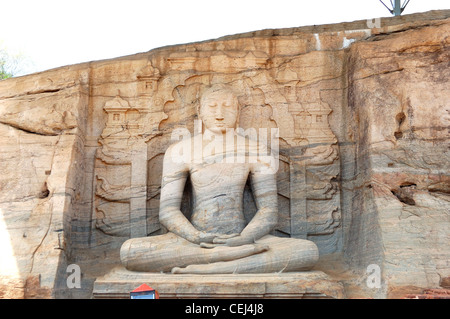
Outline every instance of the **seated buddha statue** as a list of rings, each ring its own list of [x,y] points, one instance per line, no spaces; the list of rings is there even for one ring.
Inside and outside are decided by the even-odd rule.
[[[230,274],[288,272],[309,270],[317,263],[319,255],[317,246],[310,240],[274,236],[270,234],[278,222],[278,213],[276,171],[269,166],[272,158],[263,160],[253,155],[261,151],[262,146],[256,142],[236,133],[232,135],[232,144],[229,137],[225,138],[226,133],[236,129],[239,116],[239,100],[229,86],[215,85],[210,87],[202,94],[198,109],[199,118],[202,122],[202,133],[175,143],[168,148],[164,156],[160,200],[159,221],[167,230],[166,234],[130,239],[124,242],[120,250],[121,263],[129,270],[147,272],[169,272],[175,274]],[[247,222],[243,211],[244,191],[248,179],[257,210],[251,220]],[[192,185],[193,210],[189,220],[181,211],[181,203],[186,182],[189,177]],[[191,150],[193,156],[184,157],[180,160],[180,149]],[[223,141],[223,147],[211,148],[211,140]]]

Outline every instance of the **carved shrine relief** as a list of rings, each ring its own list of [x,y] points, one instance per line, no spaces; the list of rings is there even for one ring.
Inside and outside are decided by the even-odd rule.
[[[167,117],[163,111],[159,111],[156,103],[155,94],[159,77],[159,71],[148,64],[137,76],[137,98],[134,107],[118,93],[116,97],[106,102],[103,109],[107,115],[106,125],[99,139],[100,146],[97,150],[95,168],[96,179],[95,196],[97,222],[96,227],[106,234],[127,237],[147,236],[146,220],[147,216],[147,142],[159,134],[159,123]]]
[[[150,63],[136,74],[136,100],[117,96],[104,104],[104,110],[108,117],[107,123],[99,140],[101,146],[98,150],[96,164],[96,201],[97,227],[105,233],[116,236],[133,237],[145,236],[160,228],[158,221],[160,177],[162,169],[162,155],[171,143],[170,135],[174,128],[181,126],[192,130],[195,108],[201,88],[214,83],[226,83],[232,85],[239,96],[242,108],[239,126],[243,128],[278,128],[280,141],[284,141],[279,151],[278,194],[280,220],[275,235],[309,239],[315,241],[321,252],[332,252],[338,249],[341,234],[340,193],[337,179],[340,172],[339,151],[336,138],[329,125],[329,117],[332,111],[329,105],[320,99],[320,86],[302,82],[294,65],[287,63],[275,71],[268,68],[270,58],[264,52],[234,51],[200,52],[191,51],[172,53],[166,60],[169,69],[163,75]],[[251,215],[254,210],[251,193],[247,193],[244,198],[248,206],[246,214]],[[187,212],[190,206],[188,200],[183,200],[182,206]]]

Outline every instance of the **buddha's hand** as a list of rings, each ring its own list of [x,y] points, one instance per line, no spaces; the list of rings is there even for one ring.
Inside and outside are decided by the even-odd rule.
[[[239,234],[231,234],[229,235],[219,235],[214,238],[212,242],[213,243],[201,243],[200,246],[204,248],[213,248],[219,246],[230,246],[230,247],[243,245],[255,243],[253,238],[243,236]]]
[[[201,245],[202,247],[202,244],[206,244],[207,243],[212,244],[214,240],[217,236],[217,234],[214,234],[206,232],[199,231],[197,234],[197,235],[194,242]]]
[[[197,236],[197,243],[203,248],[213,248],[219,245],[215,244],[214,245],[214,241],[219,238],[223,238],[223,239],[237,236],[240,234],[228,234],[230,235],[220,234],[214,233],[214,234],[206,232],[199,232]]]

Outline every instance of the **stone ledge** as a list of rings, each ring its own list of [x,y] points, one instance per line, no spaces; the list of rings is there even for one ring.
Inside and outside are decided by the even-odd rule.
[[[143,283],[147,284],[158,291],[160,298],[174,298],[178,299],[187,298],[221,299],[234,298],[281,298],[285,299],[292,298],[320,298],[337,299],[344,298],[344,289],[342,284],[333,280],[327,275],[320,271],[266,274],[244,274],[204,275],[190,275],[134,272],[121,268],[116,268],[104,276],[97,278],[94,284],[93,293],[93,299],[114,298],[129,298],[129,293]]]

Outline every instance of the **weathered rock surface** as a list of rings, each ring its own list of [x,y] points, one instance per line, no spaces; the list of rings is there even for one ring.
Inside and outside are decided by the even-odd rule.
[[[450,10],[382,19],[380,28],[369,29],[366,21],[290,29],[258,31],[204,42],[167,47],[136,55],[69,66],[0,82],[0,237],[1,243],[0,298],[92,297],[93,281],[120,264],[119,249],[128,238],[165,233],[158,220],[162,159],[175,128],[186,127],[193,131],[199,89],[213,83],[226,83],[237,89],[242,107],[240,125],[244,128],[278,128],[280,136],[280,164],[278,172],[278,196],[280,220],[273,235],[313,240],[318,245],[321,258],[318,268],[345,285],[347,297],[395,297],[429,288],[445,287],[449,279],[450,200],[449,149],[450,110],[448,105]],[[81,288],[67,287],[68,264],[78,264],[81,270]],[[381,270],[380,288],[369,288],[367,267],[374,264]],[[249,214],[256,208],[248,191],[244,200]],[[189,202],[184,200],[183,210],[189,212]]]
[[[431,24],[420,28],[416,28],[400,33],[375,36],[371,41],[355,43],[350,50],[349,64],[352,71],[349,77],[349,101],[351,124],[348,129],[348,134],[354,134],[357,147],[355,154],[355,172],[352,189],[358,200],[353,201],[353,210],[349,221],[348,244],[344,249],[351,259],[364,260],[366,264],[382,262],[385,293],[389,296],[402,286],[439,287],[442,279],[449,277],[450,250],[447,244],[450,238],[449,217],[450,207],[448,187],[450,182],[449,116],[448,93],[450,53],[448,46],[449,24]],[[355,247],[367,247],[363,251]]]
[[[227,298],[231,299],[248,298],[252,299],[261,298],[293,298],[297,299],[304,298],[344,298],[343,285],[333,280],[321,271],[314,271],[299,273],[255,274],[249,274],[237,276],[231,274],[217,275],[171,275],[156,273],[138,273],[119,268],[113,270],[108,274],[97,279],[94,285],[93,297],[97,299],[108,298],[129,298],[129,292],[143,282],[151,282],[158,286],[159,298],[188,298],[192,299],[207,298]]]

